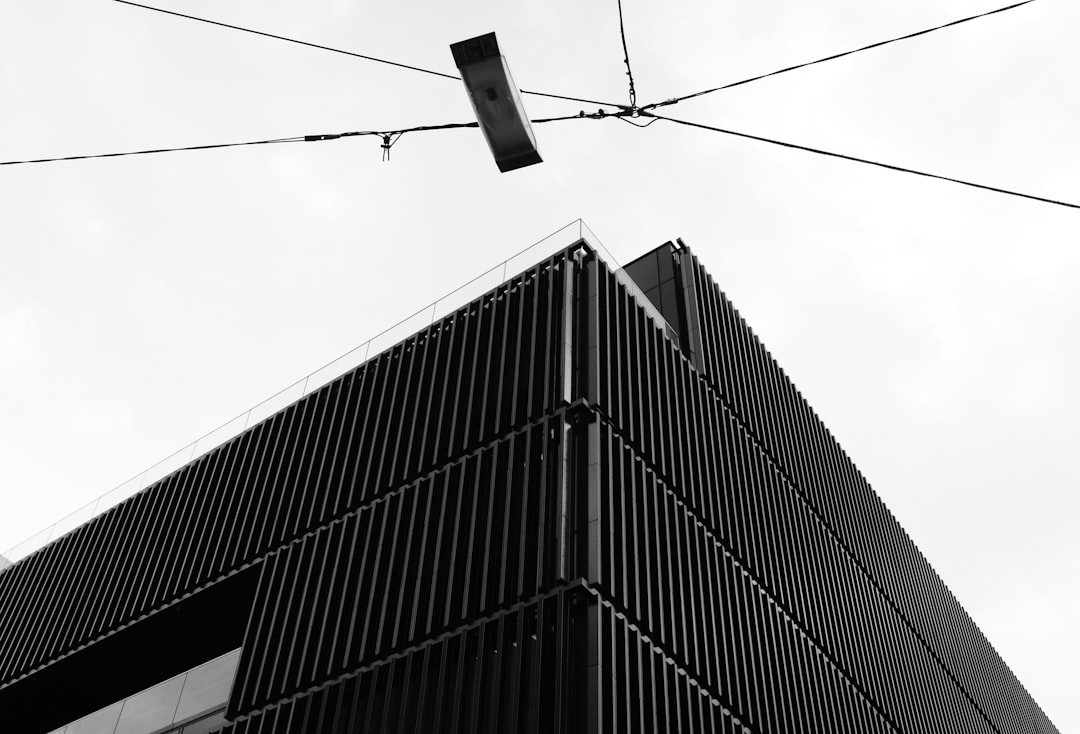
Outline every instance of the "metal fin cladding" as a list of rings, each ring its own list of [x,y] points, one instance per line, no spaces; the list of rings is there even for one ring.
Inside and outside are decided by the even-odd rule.
[[[383,657],[438,634],[537,595],[557,582],[558,443],[562,422],[552,418],[469,455],[361,509],[333,525],[297,541],[267,559],[237,676],[241,684],[231,697],[237,711],[247,711]]]
[[[411,732],[454,734],[517,732],[524,734],[553,734],[572,730],[568,722],[582,717],[580,709],[585,703],[573,685],[572,669],[581,666],[579,647],[583,641],[584,592],[580,589],[560,590],[458,628],[426,643],[360,668],[325,685],[258,712],[222,730],[222,734],[264,734],[284,732],[318,732],[324,734]]]
[[[679,243],[654,250],[662,304],[680,328],[675,343],[586,245],[560,252],[298,402],[0,575],[0,696],[22,678],[187,596],[201,594],[241,570],[257,578],[249,605],[221,613],[246,615],[240,664],[230,697],[228,734],[314,732],[625,732],[1022,734],[1057,731],[985,639],[688,248]]]
[[[905,731],[1023,732],[1056,731],[949,592],[804,401],[687,248],[671,246],[692,313],[692,337],[681,351],[659,331],[618,280],[603,268],[596,268],[589,320],[591,360],[585,390],[599,417],[591,439],[601,495],[594,582],[613,604],[755,731]]]
[[[701,307],[702,343],[707,346],[704,371],[777,463],[869,573],[895,607],[999,731],[1056,731],[1049,720],[1009,669],[808,404],[766,350],[696,258],[685,258]]]
[[[562,344],[565,253],[558,253],[290,406],[0,574],[0,689],[27,673],[260,558],[269,551],[553,410],[562,397]]]

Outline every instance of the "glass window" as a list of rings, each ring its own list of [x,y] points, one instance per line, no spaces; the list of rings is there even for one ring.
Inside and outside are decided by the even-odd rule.
[[[179,721],[223,705],[227,702],[231,686],[238,663],[240,650],[236,650],[191,670],[187,674],[187,680],[184,686],[174,720]]]
[[[210,715],[192,722],[184,726],[181,734],[207,734],[212,731],[219,728],[227,723],[224,709]]]
[[[174,721],[174,716],[184,683],[185,675],[179,675],[169,680],[145,690],[125,700],[119,720],[114,734],[144,734],[169,725]]]
[[[123,703],[119,701],[109,706],[68,725],[64,734],[113,734]]]

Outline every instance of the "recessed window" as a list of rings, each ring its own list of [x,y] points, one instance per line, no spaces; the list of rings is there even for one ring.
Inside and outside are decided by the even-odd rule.
[[[225,723],[224,711],[238,664],[240,650],[235,650],[106,707],[52,732],[52,734],[144,734],[161,730],[174,724],[184,724],[182,731],[186,734],[200,734],[218,728]],[[170,731],[181,732],[180,727]]]

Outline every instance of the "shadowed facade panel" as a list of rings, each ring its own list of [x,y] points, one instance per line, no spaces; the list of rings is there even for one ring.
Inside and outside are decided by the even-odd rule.
[[[594,618],[597,632],[596,674],[600,679],[599,685],[597,730],[606,733],[649,734],[653,732],[678,732],[710,734],[745,734],[755,731],[747,727],[681,667],[652,644],[608,604],[595,603],[590,615]]]
[[[732,514],[746,529],[742,536],[718,535],[602,423],[596,425],[601,463],[601,562],[597,583],[603,594],[670,656],[695,674],[712,694],[764,731],[821,731],[837,701],[855,701],[858,705],[832,711],[835,720],[858,713],[852,729],[842,725],[833,731],[931,731],[944,724],[952,731],[992,733],[993,729],[968,703],[961,692],[808,512],[779,484],[770,489],[745,466],[736,468],[734,484],[721,488]],[[926,686],[936,691],[933,700],[923,695]]]
[[[244,720],[221,730],[223,734],[280,734],[294,732],[400,734],[412,732],[469,733],[475,732],[541,734],[571,731],[570,722],[582,719],[583,696],[575,694],[583,682],[582,645],[584,639],[582,589],[556,592],[451,632],[294,698],[281,705],[259,711]]]
[[[467,622],[537,595],[557,581],[560,535],[558,523],[561,421],[551,419],[460,460],[377,501],[270,556],[264,564],[232,701],[236,711],[245,711],[286,696]]]

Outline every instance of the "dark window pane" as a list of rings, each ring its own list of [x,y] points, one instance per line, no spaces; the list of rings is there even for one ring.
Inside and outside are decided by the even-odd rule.
[[[649,254],[626,266],[625,271],[635,282],[642,291],[647,291],[657,286],[660,282],[658,268],[658,263],[655,252]]]
[[[670,326],[675,330],[679,331],[680,322],[678,311],[678,296],[674,281],[669,281],[661,285],[660,290],[660,310]]]
[[[658,269],[658,280],[662,283],[674,278],[673,259],[670,249],[666,247],[656,249],[656,253]]]

